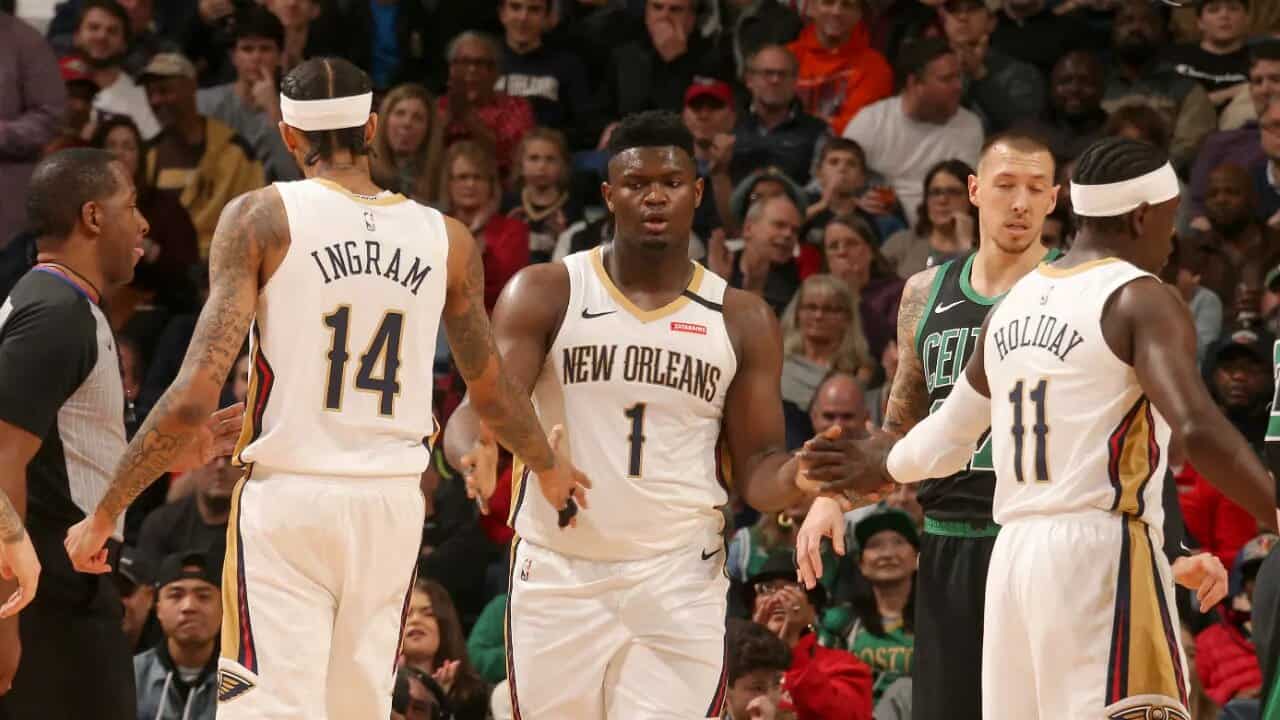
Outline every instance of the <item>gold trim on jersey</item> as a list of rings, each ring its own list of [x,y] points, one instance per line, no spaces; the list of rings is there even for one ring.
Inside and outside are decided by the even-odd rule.
[[[1112,507],[1113,512],[1140,517],[1146,513],[1144,492],[1159,464],[1160,458],[1160,448],[1155,436],[1154,420],[1149,402],[1144,395],[1131,408],[1111,435],[1108,441],[1109,456],[1108,471],[1115,494]]]
[[[246,407],[243,417],[242,428],[232,455],[232,464],[239,466],[245,465],[240,454],[261,435],[263,418],[275,380],[274,372],[262,349],[260,335],[256,319],[252,325],[253,349],[250,359],[249,383],[246,399]]]
[[[511,501],[507,519],[507,525],[514,530],[517,516],[523,502],[528,478],[524,462],[514,455],[511,473]]]
[[[1136,696],[1159,696],[1180,700],[1184,707],[1187,700],[1180,648],[1164,591],[1164,581],[1157,568],[1155,554],[1145,523],[1135,517],[1125,516],[1119,520],[1124,524],[1116,589],[1115,607],[1105,701],[1108,706]]]
[[[373,197],[363,196],[352,192],[337,182],[323,178],[316,177],[311,179],[326,187],[342,194],[354,201],[362,204],[378,206],[393,205],[408,201],[406,197],[398,193],[394,193]]]
[[[234,661],[251,673],[257,673],[256,653],[250,624],[247,592],[244,583],[242,539],[240,535],[241,504],[243,492],[249,477],[248,472],[234,485],[226,533],[226,548],[222,579],[222,594],[221,657]]]
[[[666,317],[680,310],[691,301],[684,293],[662,307],[651,310],[645,310],[636,305],[617,287],[609,276],[603,264],[602,247],[598,246],[590,253],[591,264],[603,286],[618,305],[639,320],[646,323]],[[696,294],[701,284],[705,270],[699,263],[691,262],[694,270],[685,291]]]
[[[1110,263],[1122,260],[1117,257],[1104,257],[1082,263],[1076,266],[1068,268],[1061,268],[1052,266],[1047,263],[1042,263],[1038,268],[1039,272],[1049,277],[1056,278],[1063,278],[1073,276]]]

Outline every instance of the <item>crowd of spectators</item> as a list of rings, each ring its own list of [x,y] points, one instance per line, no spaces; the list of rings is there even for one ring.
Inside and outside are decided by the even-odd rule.
[[[1232,422],[1260,449],[1273,388],[1271,346],[1280,328],[1280,4],[1258,0],[1196,0],[1181,7],[1143,0],[64,0],[43,34],[23,19],[20,1],[0,14],[0,230],[0,294],[31,265],[34,245],[19,202],[35,160],[65,147],[96,146],[114,152],[136,180],[139,207],[152,227],[135,280],[106,302],[119,341],[132,429],[175,375],[208,286],[203,262],[221,209],[240,192],[303,175],[277,133],[280,76],[309,56],[342,55],[371,73],[380,121],[369,159],[377,184],[449,213],[471,229],[483,251],[488,308],[518,269],[609,242],[612,225],[599,196],[607,138],[623,115],[656,108],[680,114],[693,136],[705,193],[695,220],[689,255],[773,307],[784,329],[782,388],[789,446],[836,424],[852,434],[881,419],[897,360],[896,313],[905,277],[971,252],[981,241],[968,187],[984,136],[1015,127],[1045,136],[1065,180],[1078,153],[1099,136],[1124,135],[1166,148],[1185,185],[1176,249],[1165,274],[1195,317],[1203,378]],[[822,583],[809,593],[796,583],[789,554],[806,506],[763,517],[736,499],[726,510],[727,571],[733,582],[728,638],[729,718],[909,718],[919,505],[906,487],[876,507],[849,514],[846,556],[827,552]],[[422,480],[428,508],[419,575],[408,610],[396,697],[397,715],[407,718],[510,718],[503,636],[510,467],[483,517],[465,495],[461,478],[437,451]],[[222,551],[236,469],[218,460],[153,488],[129,512],[125,551],[116,569],[126,632],[134,647],[140,718],[212,718]],[[1205,616],[1183,603],[1183,630],[1196,669],[1196,718],[1257,717],[1263,683],[1251,638],[1253,574],[1276,540],[1205,481],[1175,448],[1171,464],[1189,543],[1213,552],[1234,572],[1231,597]],[[438,356],[435,407],[445,433],[462,388],[443,341]],[[1069,247],[1073,224],[1066,192],[1044,229],[1047,247]],[[224,392],[228,402],[246,395],[247,361],[240,361]]]

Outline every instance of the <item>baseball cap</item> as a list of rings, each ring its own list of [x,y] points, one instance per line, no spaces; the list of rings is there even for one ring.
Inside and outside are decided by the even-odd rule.
[[[725,82],[714,78],[694,77],[684,96],[684,102],[686,106],[701,98],[712,98],[726,105],[732,104],[733,97],[731,87]]]
[[[147,554],[135,547],[126,545],[121,547],[120,556],[116,565],[116,573],[134,585],[148,585],[153,581],[154,571],[151,561]]]
[[[161,563],[156,576],[155,584],[158,589],[177,581],[190,579],[201,580],[219,588],[221,583],[222,560],[211,553],[196,551],[187,551],[168,555]]]
[[[1214,351],[1215,367],[1229,360],[1241,357],[1247,357],[1269,365],[1274,339],[1268,334],[1251,329],[1244,328],[1236,330],[1219,342]]]
[[[786,579],[792,581],[797,581],[797,571],[795,562],[794,549],[785,549],[775,551],[767,557],[763,565],[754,573],[748,579],[746,603],[747,607],[753,607],[755,599],[755,586],[759,583],[777,579]],[[806,594],[814,608],[820,611],[825,605],[827,597],[826,588],[819,582],[812,590],[807,590]]]
[[[918,549],[920,544],[919,534],[914,522],[908,514],[895,508],[886,508],[870,514],[857,523],[854,529],[854,534],[859,548],[864,547],[869,539],[874,535],[885,530],[891,530],[899,533]]]
[[[59,69],[64,83],[83,83],[98,88],[98,84],[94,81],[88,64],[80,57],[76,55],[68,55],[59,59]]]
[[[156,54],[142,71],[141,78],[143,82],[151,78],[162,78],[183,77],[195,80],[197,76],[196,69],[189,59],[180,53],[171,52]]]

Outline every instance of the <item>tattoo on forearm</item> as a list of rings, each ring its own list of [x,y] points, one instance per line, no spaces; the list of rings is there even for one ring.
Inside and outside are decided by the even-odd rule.
[[[143,490],[169,469],[184,450],[196,439],[213,408],[191,398],[194,386],[221,388],[244,342],[255,307],[259,287],[258,268],[266,249],[288,241],[288,231],[283,206],[274,190],[266,189],[241,196],[226,207],[216,229],[210,252],[211,289],[209,298],[202,310],[179,376],[163,395],[129,445],[118,466],[112,482],[98,508],[117,518]]]
[[[899,364],[893,380],[886,408],[883,430],[903,436],[917,423],[928,415],[929,407],[929,396],[923,368],[915,344],[915,336],[918,325],[927,309],[928,295],[936,269],[919,273],[909,279],[904,289],[900,303],[897,326],[897,337],[899,356]]]
[[[550,467],[554,459],[546,440],[546,436],[534,412],[527,393],[513,385],[501,367],[500,355],[494,341],[484,305],[484,278],[479,251],[471,256],[464,282],[465,306],[445,315],[445,326],[456,367],[470,387],[473,383],[495,382],[495,403],[482,407],[473,392],[473,404],[476,411],[495,434],[501,443],[534,469]],[[487,380],[485,375],[495,373],[494,380]]]
[[[26,535],[25,525],[21,517],[6,495],[0,492],[0,543],[11,544],[21,541]]]

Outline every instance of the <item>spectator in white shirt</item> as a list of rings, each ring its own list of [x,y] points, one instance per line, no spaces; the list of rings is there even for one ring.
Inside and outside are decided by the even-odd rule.
[[[910,45],[903,51],[899,69],[901,93],[866,107],[855,116],[844,131],[844,137],[854,140],[866,151],[868,168],[884,177],[893,187],[904,208],[908,208],[908,220],[914,225],[918,218],[910,210],[920,205],[925,173],[940,161],[957,158],[971,166],[976,165],[983,140],[982,125],[977,116],[960,106],[963,85],[959,58],[943,39],[926,39]]]

